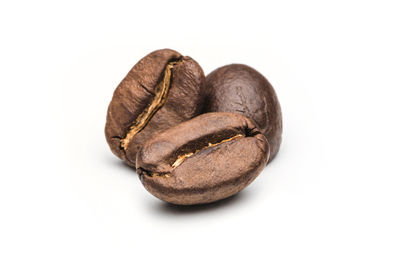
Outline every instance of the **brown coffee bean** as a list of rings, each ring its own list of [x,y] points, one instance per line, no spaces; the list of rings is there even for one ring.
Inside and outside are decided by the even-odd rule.
[[[116,89],[108,108],[105,130],[106,139],[113,153],[130,165],[135,167],[136,154],[140,146],[150,137],[172,126],[192,118],[200,113],[204,100],[204,91],[205,79],[203,71],[196,61],[175,51],[168,49],[154,51],[141,59],[130,71]]]
[[[253,181],[267,163],[269,154],[269,145],[264,135],[260,133],[251,120],[239,114],[218,112],[204,114],[175,126],[149,139],[139,150],[136,163],[137,171],[144,186],[150,193],[164,201],[176,204],[185,205],[208,203],[229,197],[239,192]]]
[[[271,85],[264,76],[252,68],[248,66],[240,64],[232,64],[216,69],[206,77],[206,102],[204,112],[232,112],[242,114],[253,120],[262,133],[266,136],[271,148],[270,161],[274,158],[278,151],[281,143],[282,129],[282,118],[280,105],[276,93]]]

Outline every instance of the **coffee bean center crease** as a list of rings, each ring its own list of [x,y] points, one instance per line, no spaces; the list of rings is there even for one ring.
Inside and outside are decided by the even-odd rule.
[[[235,135],[230,137],[216,142],[210,142],[206,145],[196,149],[194,147],[193,151],[179,155],[176,159],[171,165],[172,169],[171,171],[175,169],[180,165],[188,158],[194,156],[195,154],[210,148],[215,147],[224,143],[229,142],[243,138],[247,136],[248,135],[242,134],[237,134]],[[171,176],[171,172],[156,172],[150,171],[142,168],[137,169],[141,172],[145,173],[150,177],[156,178],[159,177],[165,177],[167,178]]]
[[[143,111],[136,119],[135,121],[130,127],[125,137],[121,139],[120,146],[122,150],[126,151],[129,144],[135,136],[137,134],[147,125],[150,120],[159,109],[165,104],[172,80],[173,69],[178,63],[182,62],[182,58],[178,60],[170,61],[165,68],[163,77],[158,85],[156,86],[153,100]]]
[[[223,143],[238,139],[244,137],[244,135],[240,134],[238,134],[230,138],[222,140],[222,141],[215,143],[208,143],[208,145],[202,148],[198,149],[193,152],[188,153],[178,156],[178,157],[174,163],[173,162],[172,166],[174,169],[180,165],[185,159],[190,157],[199,152],[206,149],[217,146]]]

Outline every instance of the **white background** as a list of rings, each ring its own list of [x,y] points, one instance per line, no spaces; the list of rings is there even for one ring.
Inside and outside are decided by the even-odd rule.
[[[399,142],[400,56],[400,10],[396,1],[160,1],[1,1],[0,8],[0,148],[0,266],[349,266],[400,266],[400,199]],[[248,188],[235,197],[215,204],[200,207],[180,208],[168,205],[151,196],[142,186],[136,174],[112,155],[105,141],[104,130],[106,110],[114,89],[133,65],[148,52],[168,46],[197,60],[207,74],[219,66],[231,63],[246,63],[263,73],[274,86],[280,99],[284,117],[284,140],[279,155]]]

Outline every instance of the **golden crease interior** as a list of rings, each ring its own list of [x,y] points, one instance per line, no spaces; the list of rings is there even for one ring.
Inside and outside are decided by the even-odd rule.
[[[193,152],[178,156],[178,157],[174,163],[172,165],[173,169],[174,169],[180,165],[185,159],[190,157],[195,154],[201,151],[221,144],[227,142],[238,139],[244,137],[244,135],[242,134],[238,134],[230,138],[222,140],[222,141],[215,143],[208,143],[208,145],[204,147]]]
[[[140,132],[147,124],[157,111],[163,106],[167,99],[167,95],[170,87],[171,79],[172,69],[179,61],[175,61],[168,64],[165,69],[163,78],[161,82],[156,86],[155,91],[155,95],[153,100],[150,105],[146,107],[144,111],[138,116],[134,124],[130,126],[129,130],[126,135],[121,141],[120,145],[122,149],[126,150],[129,144],[136,134]]]

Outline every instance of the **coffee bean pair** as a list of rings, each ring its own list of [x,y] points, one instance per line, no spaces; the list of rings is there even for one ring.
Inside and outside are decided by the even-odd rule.
[[[203,71],[197,62],[191,58],[169,49],[164,49],[152,52],[140,60],[130,71],[116,89],[108,108],[105,132],[107,141],[113,153],[129,165],[135,167],[145,188],[156,197],[171,203],[185,205],[208,203],[232,196],[251,183],[269,161],[273,159],[279,150],[282,132],[282,117],[279,103],[273,88],[263,75],[246,65],[234,64],[221,67],[205,77]]]

